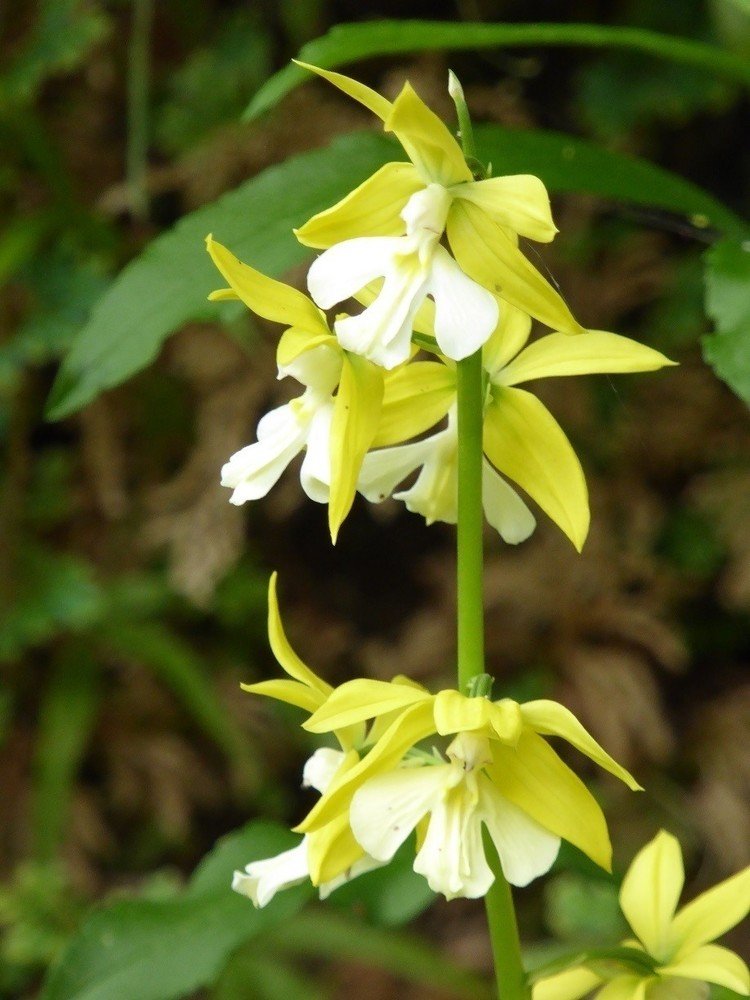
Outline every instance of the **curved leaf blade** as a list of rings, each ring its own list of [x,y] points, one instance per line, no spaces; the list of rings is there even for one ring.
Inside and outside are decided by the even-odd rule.
[[[328,70],[376,56],[444,49],[458,50],[471,49],[548,46],[570,46],[630,50],[701,69],[713,75],[718,75],[750,88],[750,63],[715,46],[640,28],[590,24],[505,24],[461,23],[413,20],[384,20],[384,21],[336,25],[327,34],[305,44],[297,59]],[[245,113],[246,119],[253,119],[274,106],[290,91],[310,78],[310,74],[291,63],[270,78],[255,95]]]
[[[276,278],[307,257],[310,251],[296,242],[291,230],[334,202],[393,157],[394,146],[383,137],[355,140],[346,135],[325,149],[305,153],[269,169],[216,201],[183,218],[173,229],[153,241],[140,256],[129,264],[99,301],[64,362],[49,397],[47,415],[54,421],[77,411],[104,390],[116,386],[153,361],[166,337],[189,319],[217,319],[217,307],[206,301],[208,294],[222,283],[204,248],[205,236],[211,231],[238,256],[265,273]]]

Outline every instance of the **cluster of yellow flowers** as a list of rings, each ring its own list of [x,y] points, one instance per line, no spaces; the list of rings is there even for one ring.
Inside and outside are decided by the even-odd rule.
[[[394,103],[346,76],[308,67],[369,109],[400,142],[410,161],[388,163],[338,203],[294,231],[301,243],[322,251],[307,273],[310,296],[254,271],[209,236],[207,248],[227,284],[212,299],[239,298],[256,314],[286,327],[276,352],[279,374],[305,386],[301,396],[263,416],[256,441],[232,456],[221,472],[236,505],[266,495],[295,456],[304,451],[300,481],[309,498],[328,505],[330,531],[334,542],[358,492],[374,503],[392,495],[429,521],[457,521],[456,363],[481,349],[483,365],[483,505],[487,521],[511,544],[527,539],[536,525],[533,514],[507,480],[519,485],[581,550],[588,530],[589,512],[585,477],[569,441],[546,407],[520,384],[543,377],[656,370],[672,363],[659,352],[614,333],[583,330],[556,291],[518,249],[519,236],[547,243],[555,234],[546,190],[538,178],[526,175],[493,177],[473,172],[454,136],[406,83]],[[245,686],[248,691],[279,699],[309,712],[304,729],[334,736],[339,748],[321,747],[304,766],[303,782],[321,796],[297,830],[304,835],[296,848],[235,873],[234,888],[262,907],[284,886],[310,878],[323,896],[356,875],[389,862],[407,838],[416,833],[415,870],[446,898],[483,896],[495,879],[485,854],[484,830],[493,843],[507,881],[521,887],[551,868],[564,838],[609,871],[612,850],[604,816],[593,795],[546,741],[558,736],[636,791],[636,780],[609,756],[568,710],[553,701],[491,700],[485,686],[470,693],[444,689],[435,695],[402,675],[385,682],[358,678],[333,689],[302,662],[290,646],[281,625],[273,576],[269,593],[269,637],[274,654],[288,677]],[[638,940],[623,942],[630,963],[569,968],[536,984],[535,1000],[573,1000],[597,988],[604,1000],[640,1000],[648,989],[693,998],[680,986],[697,979],[750,993],[748,969],[734,953],[708,943],[746,915],[750,898],[750,868],[690,904],[674,917],[683,879],[679,844],[663,832],[637,856],[623,884],[621,901]],[[363,307],[355,315],[337,314],[331,325],[323,312],[353,298]],[[552,330],[528,344],[533,318]],[[430,744],[437,737],[446,737],[443,752]],[[419,469],[411,487],[395,491]]]

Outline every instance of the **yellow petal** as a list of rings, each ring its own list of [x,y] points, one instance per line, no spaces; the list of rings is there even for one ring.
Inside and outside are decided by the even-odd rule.
[[[383,393],[383,369],[364,358],[345,351],[340,384],[335,398],[330,439],[331,461],[331,479],[328,516],[331,538],[335,544],[339,528],[352,508],[357,482],[365,455],[372,445],[378,427]]]
[[[550,242],[558,231],[552,220],[548,193],[542,181],[534,175],[507,175],[482,180],[459,186],[453,190],[454,197],[472,202],[497,224],[538,242]]]
[[[263,318],[290,326],[299,326],[312,331],[328,332],[326,321],[318,307],[301,291],[266,276],[240,261],[228,250],[209,235],[206,239],[206,247],[214,263],[237,295],[252,311]]]
[[[643,790],[628,771],[616,762],[596,741],[581,724],[574,714],[562,705],[552,700],[542,699],[522,704],[520,710],[525,724],[542,736],[560,736],[604,769],[618,778],[633,790]]]
[[[501,793],[546,829],[576,846],[602,867],[609,871],[611,864],[611,846],[604,816],[598,804],[581,780],[563,762],[543,738],[530,731],[524,731],[514,749],[499,743],[492,743],[494,763],[488,770],[491,779]]]
[[[449,212],[447,223],[448,238],[457,262],[469,276],[508,302],[556,330],[571,334],[579,334],[585,332],[575,319],[562,298],[531,264],[503,229],[485,215],[477,206],[463,200],[454,202]]]
[[[648,985],[659,981],[654,977],[644,977],[633,975],[623,975],[615,978],[605,984],[597,994],[596,1000],[644,1000]]]
[[[536,397],[521,389],[495,386],[484,419],[484,452],[499,471],[520,485],[558,525],[580,552],[587,534],[589,525],[588,493],[582,468],[566,436],[547,409]]]
[[[432,696],[424,689],[407,685],[368,679],[356,679],[344,683],[336,688],[317,712],[304,723],[304,728],[313,733],[324,733],[336,728],[349,725],[377,717],[383,713],[405,708],[421,701],[431,700]]]
[[[675,837],[662,830],[634,858],[623,881],[620,893],[620,903],[627,920],[647,951],[657,959],[666,958],[670,926],[684,882],[684,875],[681,848]]]
[[[337,204],[314,216],[299,229],[294,230],[297,239],[306,246],[323,249],[352,238],[363,236],[401,236],[405,231],[405,224],[400,215],[409,198],[425,186],[412,163],[394,162],[385,165]]]
[[[326,329],[311,333],[308,329],[297,327],[291,327],[284,332],[277,346],[277,363],[280,368],[285,368],[289,366],[303,353],[323,344],[327,344],[335,350],[339,350],[337,338]]]
[[[451,735],[457,733],[482,730],[486,736],[496,738],[508,743],[515,744],[520,736],[522,729],[522,720],[518,704],[510,699],[504,699],[495,703],[486,698],[476,697],[468,697],[455,690],[448,689],[439,692],[435,697],[434,708],[435,728],[440,735]]]
[[[316,675],[296,654],[289,643],[284,631],[279,611],[276,588],[277,578],[277,573],[273,572],[269,582],[268,601],[269,605],[268,618],[268,633],[272,652],[280,665],[288,675],[301,683],[326,696],[333,690],[331,686]]]
[[[676,364],[657,351],[626,337],[602,331],[590,331],[580,336],[572,338],[560,333],[553,333],[537,340],[520,353],[497,377],[498,384],[513,385],[533,379],[554,376],[563,376],[599,373],[623,373],[653,371],[662,367]]]
[[[532,1000],[578,1000],[589,993],[602,982],[600,977],[585,967],[566,969],[557,974],[542,978],[533,984],[532,991]]]
[[[446,415],[456,397],[456,370],[438,362],[423,361],[404,365],[386,374],[380,422],[371,447],[384,447],[405,441],[422,433],[430,428]]]
[[[246,692],[270,697],[304,709],[312,714],[325,700],[324,694],[298,681],[282,679],[273,679],[250,684],[240,684],[241,688]]]
[[[661,976],[676,976],[716,984],[743,995],[750,995],[750,972],[747,965],[740,956],[728,949],[717,945],[703,945],[683,958],[657,970]]]
[[[433,714],[432,698],[429,698],[406,708],[401,712],[381,738],[362,760],[345,774],[338,773],[329,787],[304,820],[295,828],[295,832],[308,832],[319,828],[344,811],[348,811],[349,805],[355,792],[368,778],[392,769],[398,765],[406,752],[417,743],[435,732]]]
[[[430,110],[407,81],[394,103],[385,122],[385,129],[396,135],[425,183],[437,183],[446,187],[466,181],[471,181],[472,177],[460,146],[441,119]]]
[[[354,863],[362,858],[365,853],[354,837],[349,824],[348,815],[344,813],[325,826],[308,835],[308,863],[312,884],[317,886],[334,879],[346,872]]]
[[[483,367],[489,374],[491,379],[507,365],[509,361],[517,355],[529,338],[532,321],[528,314],[504,301],[500,300],[499,321],[497,327],[483,347]]]
[[[750,865],[742,871],[703,893],[685,906],[677,914],[672,925],[672,943],[675,949],[674,957],[688,956],[693,949],[718,938],[746,917],[750,909]]]
[[[240,301],[240,299],[236,292],[231,288],[224,288],[222,289],[218,289],[210,293],[208,296],[208,301]]]
[[[312,72],[326,80],[364,106],[383,121],[388,117],[392,107],[392,103],[367,86],[336,72],[329,71],[298,60],[291,60],[297,65]]]

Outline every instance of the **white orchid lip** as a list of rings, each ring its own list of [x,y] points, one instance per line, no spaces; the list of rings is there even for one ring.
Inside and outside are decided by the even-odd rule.
[[[342,365],[341,358],[328,345],[319,345],[304,353],[280,372],[280,376],[291,375],[307,387],[301,396],[268,412],[259,421],[256,432],[256,442],[241,449],[229,458],[221,470],[221,485],[234,489],[229,502],[238,505],[264,497],[276,483],[289,464],[304,448],[307,452],[303,461],[300,476],[303,489],[314,502],[326,503],[329,499],[331,476],[330,435],[334,403],[332,394],[339,380]]]
[[[308,287],[315,302],[323,309],[329,309],[351,297],[372,282],[383,279],[382,288],[373,302],[358,315],[337,319],[333,327],[343,348],[368,358],[388,370],[408,360],[414,316],[427,295],[435,301],[435,335],[442,352],[452,359],[459,360],[478,350],[496,327],[499,313],[497,303],[491,293],[467,276],[440,242],[452,199],[450,192],[443,185],[433,183],[411,196],[401,213],[406,229],[405,236],[359,237],[335,244],[314,261],[308,273]]]
[[[506,878],[515,885],[524,885],[549,870],[558,853],[560,840],[500,794],[482,770],[492,762],[491,742],[485,737],[462,731],[455,737],[446,751],[448,762],[419,766],[418,761],[366,781],[355,793],[350,808],[350,824],[357,841],[372,857],[388,862],[418,824],[427,819],[426,834],[414,861],[414,870],[426,878],[431,888],[449,898],[475,898],[485,895],[495,878],[487,862],[482,841],[482,827],[486,826],[498,852]]]

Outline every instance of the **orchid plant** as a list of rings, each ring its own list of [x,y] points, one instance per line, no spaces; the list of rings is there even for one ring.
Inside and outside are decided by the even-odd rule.
[[[414,843],[414,870],[445,898],[485,898],[500,996],[509,1000],[531,997],[530,979],[524,970],[509,885],[522,887],[550,870],[565,839],[609,872],[613,853],[604,813],[592,794],[547,740],[558,737],[637,792],[639,783],[599,745],[567,708],[553,701],[494,698],[483,652],[482,569],[483,516],[507,544],[520,544],[535,531],[535,516],[516,486],[551,519],[579,552],[587,536],[590,515],[584,471],[561,426],[525,384],[540,378],[653,371],[673,363],[659,352],[615,333],[583,329],[562,298],[520,250],[519,238],[549,243],[556,233],[544,184],[534,175],[495,176],[475,156],[470,121],[460,84],[451,73],[448,89],[457,107],[461,143],[407,83],[393,103],[352,78],[312,66],[304,66],[370,110],[401,145],[409,161],[389,162],[347,196],[294,231],[301,244],[322,251],[307,272],[308,295],[260,273],[209,236],[207,248],[226,285],[212,299],[240,299],[253,313],[285,327],[277,348],[278,374],[302,385],[302,394],[263,416],[254,441],[229,458],[221,475],[235,505],[266,496],[293,458],[304,451],[300,481],[310,500],[326,504],[334,543],[358,493],[375,504],[392,495],[429,522],[457,523],[457,687],[433,693],[403,675],[387,681],[354,678],[333,689],[300,659],[286,639],[278,607],[275,574],[269,589],[269,640],[285,676],[244,686],[248,692],[280,700],[305,711],[304,730],[334,738],[339,747],[320,746],[304,766],[303,783],[321,796],[295,830],[303,836],[295,848],[236,872],[233,887],[260,908],[287,886],[309,879],[323,898],[344,882],[389,862],[406,840]],[[675,912],[684,877],[679,843],[662,831],[636,858],[622,885],[621,904],[636,936],[586,958],[577,955],[534,977],[533,1000],[575,1000],[595,990],[602,1000],[694,1000],[713,982],[750,994],[750,973],[737,954],[710,943],[745,916],[750,906],[750,868]],[[530,341],[532,319],[550,331]]]

